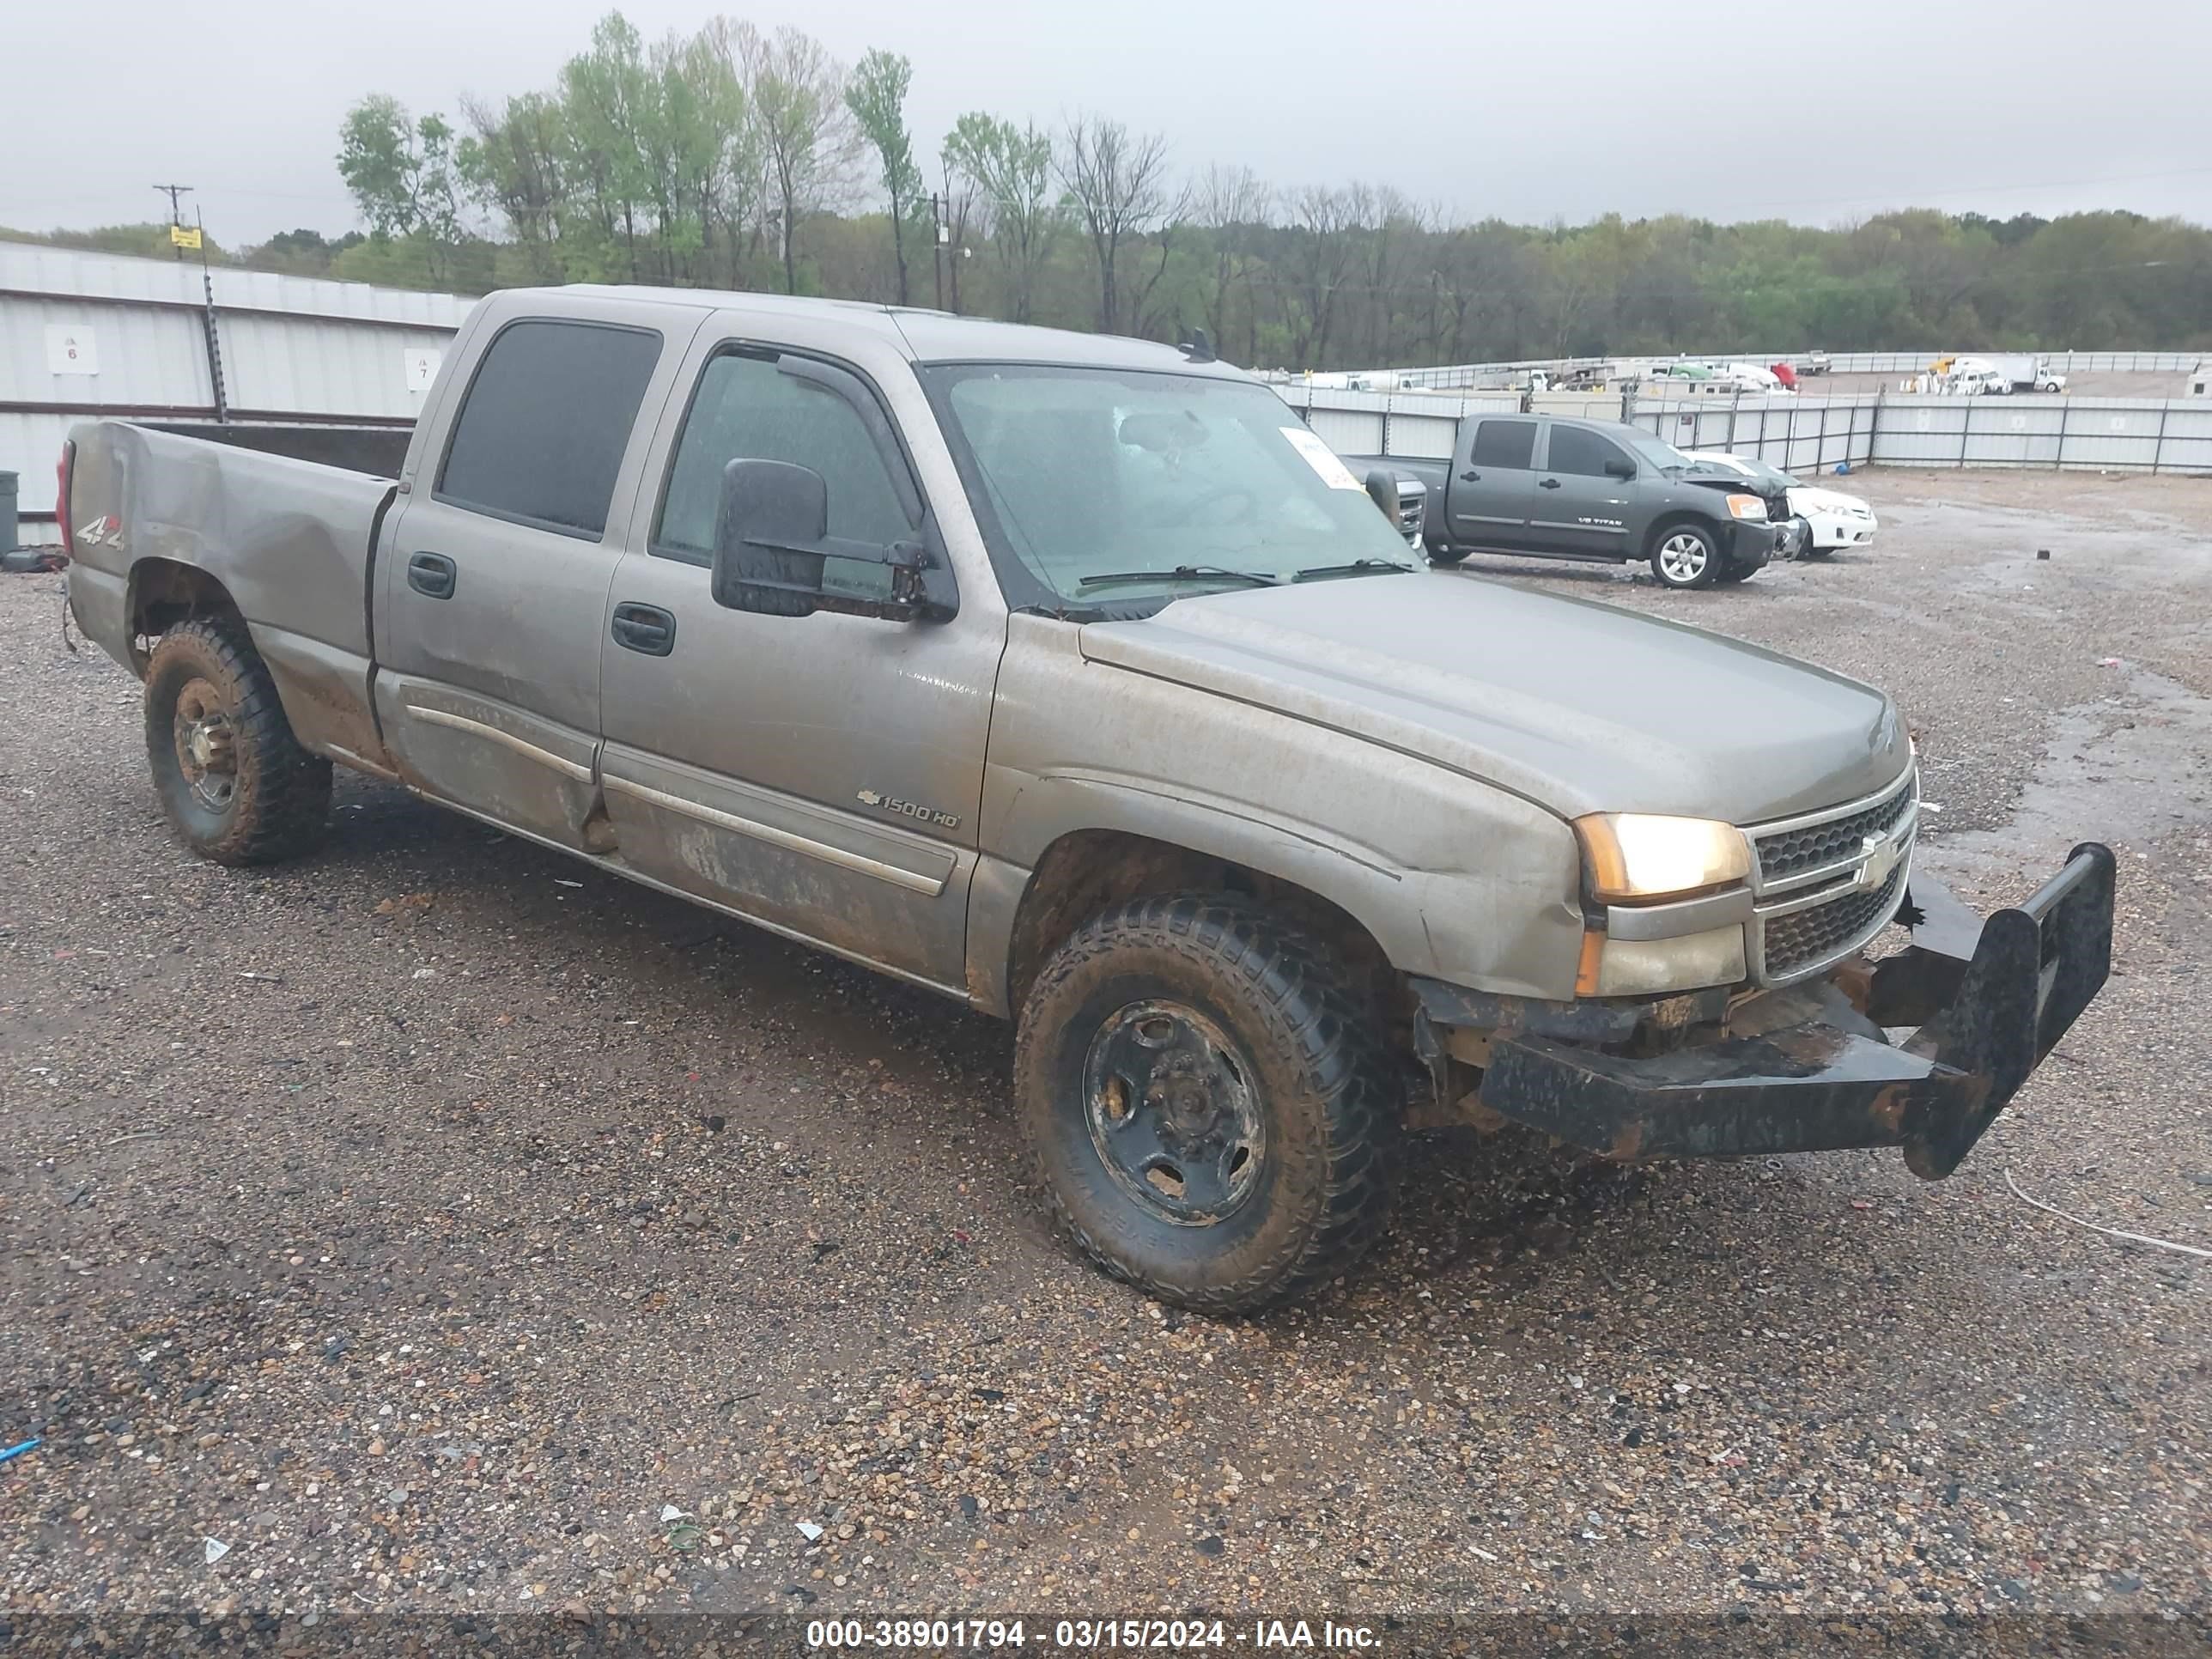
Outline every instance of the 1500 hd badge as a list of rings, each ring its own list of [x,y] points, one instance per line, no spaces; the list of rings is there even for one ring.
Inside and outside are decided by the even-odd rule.
[[[884,795],[872,789],[861,789],[856,797],[862,804],[919,822],[950,830],[957,828],[961,821],[960,816],[935,810],[908,801]]]

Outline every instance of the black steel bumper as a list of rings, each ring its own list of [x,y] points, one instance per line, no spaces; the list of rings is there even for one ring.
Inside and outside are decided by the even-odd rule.
[[[1782,539],[1781,526],[1769,522],[1741,520],[1731,524],[1728,556],[1730,562],[1740,568],[1759,568],[1778,555]]]
[[[1644,1056],[1595,1047],[1580,1028],[1539,1019],[1489,1030],[1490,1054],[1477,1097],[1484,1107],[1615,1159],[1741,1155],[1899,1146],[1913,1171],[1930,1180],[1949,1175],[2104,984],[2110,969],[2116,863],[2104,845],[2076,847],[2062,872],[2022,904],[1978,922],[1936,882],[1915,872],[1900,918],[1913,927],[1912,946],[1871,965],[1856,960],[1824,988],[1832,1015]],[[1434,1024],[1462,1024],[1452,1000],[1422,990],[1423,1018]],[[1917,1026],[1902,1045],[1891,1046],[1881,1030]]]

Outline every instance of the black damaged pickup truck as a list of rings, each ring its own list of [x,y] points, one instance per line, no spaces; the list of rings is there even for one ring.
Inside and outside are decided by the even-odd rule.
[[[1791,538],[1801,533],[1781,501],[1770,500],[1746,481],[1692,473],[1690,459],[1645,431],[1619,423],[1537,415],[1498,414],[1464,420],[1450,461],[1347,456],[1355,471],[1382,467],[1427,486],[1425,543],[1431,562],[1449,567],[1477,551],[1609,562],[1649,562],[1656,579],[1668,587],[1689,588],[1741,581],[1774,558],[1796,556]]]

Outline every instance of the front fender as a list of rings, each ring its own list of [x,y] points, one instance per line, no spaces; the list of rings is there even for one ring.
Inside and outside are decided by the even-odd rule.
[[[1003,1007],[1007,946],[1030,876],[1055,841],[1085,830],[1118,831],[1242,866],[1316,894],[1357,920],[1397,969],[1504,994],[1571,999],[1582,933],[1578,853],[1567,824],[1535,804],[1378,743],[1139,674],[1088,665],[1058,641],[1026,641],[1033,619],[1018,617],[1002,674],[980,823],[981,860],[970,902],[969,980],[980,1001]]]

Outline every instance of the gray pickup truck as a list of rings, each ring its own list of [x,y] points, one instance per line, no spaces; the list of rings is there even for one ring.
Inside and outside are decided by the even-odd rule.
[[[1454,455],[1449,461],[1389,457],[1348,457],[1348,465],[1364,473],[1377,466],[1426,485],[1425,541],[1432,563],[1453,567],[1476,551],[1619,563],[1648,561],[1656,579],[1668,587],[1688,588],[1741,581],[1776,557],[1795,557],[1802,527],[1790,520],[1784,491],[1695,472],[1691,459],[1639,428],[1554,416],[1499,414],[1473,416],[1461,422]]]
[[[1220,1311],[1279,1303],[1338,1275],[1379,1235],[1407,1128],[1507,1118],[1617,1159],[1898,1145],[1921,1175],[1948,1173],[2105,981],[2111,946],[2112,858],[2085,846],[2027,902],[1977,923],[1914,869],[1916,760],[1898,709],[1877,690],[1744,644],[1591,603],[1424,570],[1348,470],[1269,391],[1206,352],[876,307],[742,295],[581,287],[489,296],[453,342],[395,481],[105,422],[76,428],[62,464],[70,605],[85,634],[141,677],[153,784],[176,835],[210,860],[246,865],[305,853],[324,829],[336,762],[589,863],[1018,1021],[1013,1094],[1036,1170],[1074,1238],[1104,1268],[1159,1297]],[[1903,916],[1915,943],[1875,963],[1864,951]]]

